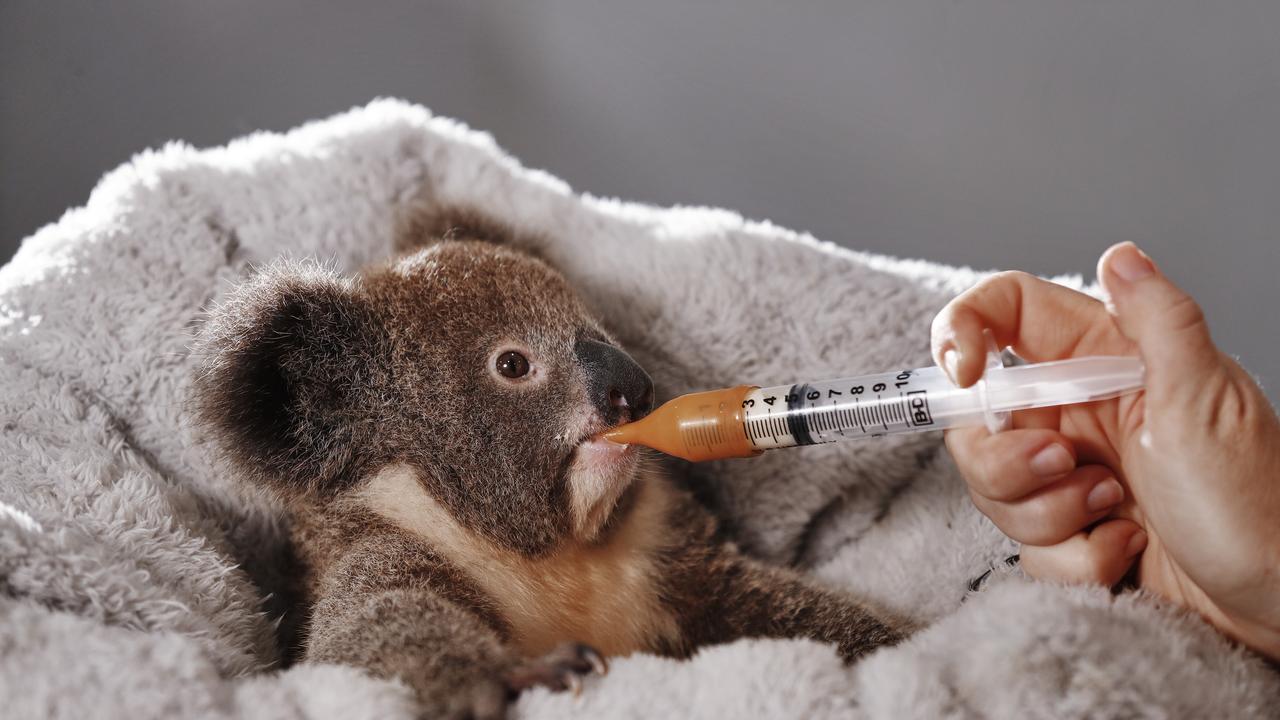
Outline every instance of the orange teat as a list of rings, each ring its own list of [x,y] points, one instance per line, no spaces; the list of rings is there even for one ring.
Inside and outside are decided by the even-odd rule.
[[[639,444],[693,462],[751,456],[760,453],[752,445],[746,434],[743,401],[747,394],[756,388],[752,386],[739,386],[731,388],[688,394],[672,399],[641,420],[619,426],[602,434],[605,439],[622,444]]]

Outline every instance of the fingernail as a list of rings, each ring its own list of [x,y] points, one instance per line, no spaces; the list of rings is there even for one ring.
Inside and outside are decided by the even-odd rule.
[[[1132,557],[1143,551],[1147,545],[1148,539],[1147,533],[1142,530],[1138,530],[1130,539],[1126,545],[1125,558]]]
[[[953,348],[948,348],[943,355],[943,369],[946,374],[953,385],[958,385],[957,378],[957,373],[959,358],[958,352]]]
[[[1123,487],[1114,479],[1108,479],[1097,484],[1088,494],[1086,500],[1087,509],[1092,513],[1103,511],[1120,503],[1124,497]]]
[[[1154,273],[1155,269],[1154,265],[1150,258],[1135,245],[1131,243],[1126,243],[1117,249],[1113,255],[1110,266],[1114,274],[1124,281],[1132,283],[1147,277]]]
[[[1075,461],[1069,452],[1061,444],[1053,443],[1039,451],[1030,461],[1030,468],[1037,476],[1048,477],[1058,476],[1070,472],[1075,466]]]

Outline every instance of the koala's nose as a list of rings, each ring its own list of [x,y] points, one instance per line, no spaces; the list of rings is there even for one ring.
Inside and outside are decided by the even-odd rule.
[[[611,425],[641,419],[652,409],[654,398],[653,383],[648,374],[625,352],[611,345],[594,340],[585,339],[575,342],[575,354],[586,375],[590,400],[602,417]]]

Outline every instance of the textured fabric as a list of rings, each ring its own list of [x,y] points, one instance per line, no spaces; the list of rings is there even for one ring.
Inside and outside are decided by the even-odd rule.
[[[176,144],[141,156],[105,177],[86,204],[32,236],[0,274],[0,630],[0,692],[6,717],[411,718],[408,691],[348,668],[303,666],[277,671],[274,559],[283,533],[271,501],[237,489],[203,437],[188,425],[186,386],[195,361],[187,349],[201,311],[256,265],[280,257],[316,257],[344,271],[387,256],[396,229],[412,208],[439,203],[476,207],[538,237],[540,254],[567,275],[606,324],[653,375],[662,396],[744,382],[763,385],[927,363],[928,321],[948,297],[976,280],[972,271],[856,253],[715,208],[659,208],[577,195],[545,173],[524,169],[485,136],[401,102],[382,101],[283,135],[259,134],[204,152]],[[852,588],[930,626],[908,642],[846,669],[830,648],[807,641],[747,641],[706,649],[687,663],[643,656],[617,660],[609,677],[589,680],[582,699],[534,690],[516,707],[520,717],[1118,717],[1269,716],[1280,706],[1280,679],[1257,658],[1229,645],[1202,623],[1139,595],[1036,584],[1001,566],[978,593],[968,583],[1016,549],[971,506],[936,434],[825,446],[697,467],[695,475],[749,551],[773,561],[801,565],[832,586]]]

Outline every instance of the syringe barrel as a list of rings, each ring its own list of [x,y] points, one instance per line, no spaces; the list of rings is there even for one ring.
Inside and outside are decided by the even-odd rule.
[[[846,439],[952,427],[962,425],[981,425],[985,421],[980,387],[967,390],[956,389],[939,368],[929,367],[819,382],[757,388],[746,394],[742,401],[747,439],[752,449],[759,450],[814,444]]]
[[[610,429],[603,437],[619,444],[637,443],[691,461],[751,456],[769,449],[824,443],[844,439],[982,425],[997,433],[1009,423],[1010,413],[1030,408],[1106,400],[1143,389],[1145,370],[1137,357],[1088,357],[1006,367],[992,345],[984,377],[968,389],[957,389],[939,368],[930,367],[816,382],[769,387],[741,386],[680,396],[658,407],[648,417]]]

